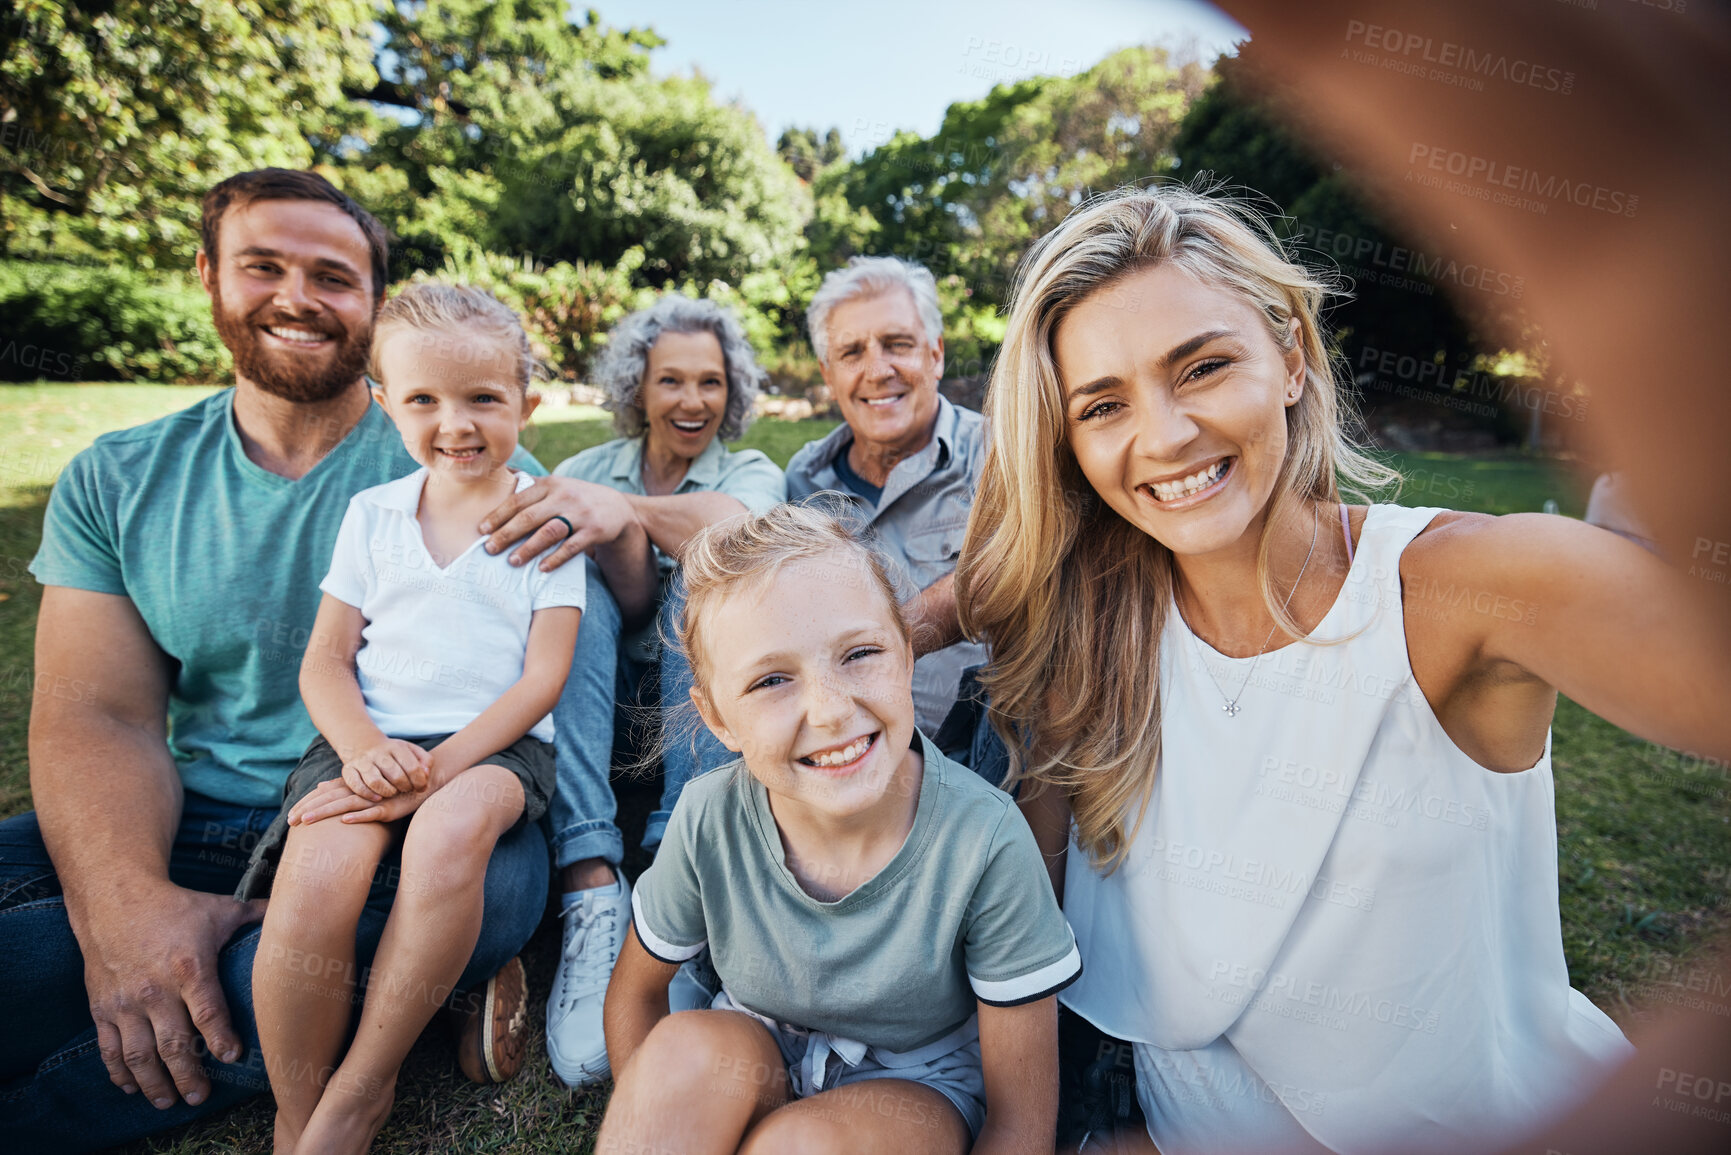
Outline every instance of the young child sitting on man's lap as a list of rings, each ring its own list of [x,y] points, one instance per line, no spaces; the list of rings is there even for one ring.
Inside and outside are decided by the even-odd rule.
[[[284,815],[260,848],[261,865],[286,830],[252,978],[259,1038],[276,1103],[276,1152],[365,1152],[390,1112],[398,1070],[411,1046],[461,976],[480,934],[486,866],[500,835],[544,813],[554,780],[551,712],[568,674],[584,600],[584,568],[516,568],[484,550],[476,527],[484,516],[530,479],[505,467],[537,400],[526,392],[534,361],[516,314],[480,289],[427,284],[410,287],[383,307],[376,322],[371,370],[376,393],[422,470],[355,495],[344,519],[300,677],[303,700],[320,733],[289,780]],[[354,1001],[356,928],[381,859],[401,840],[401,874],[352,1043],[344,1050]]]

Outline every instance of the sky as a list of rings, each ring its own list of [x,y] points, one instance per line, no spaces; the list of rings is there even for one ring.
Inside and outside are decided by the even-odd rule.
[[[772,142],[788,127],[838,128],[849,152],[857,155],[887,141],[900,128],[930,136],[938,130],[948,104],[984,97],[994,85],[1037,75],[1080,73],[1119,48],[1149,43],[1191,49],[1206,62],[1248,33],[1203,0],[864,0],[855,4],[830,0],[579,0],[573,8],[595,7],[610,26],[650,26],[668,42],[651,56],[657,76],[698,70],[711,80],[718,99],[738,101],[756,112]]]

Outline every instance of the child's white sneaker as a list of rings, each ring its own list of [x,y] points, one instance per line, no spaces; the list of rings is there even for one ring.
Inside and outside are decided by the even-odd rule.
[[[628,928],[630,916],[630,887],[616,867],[617,882],[608,886],[585,889],[562,915],[562,951],[549,994],[546,1013],[546,1041],[550,1063],[556,1077],[567,1086],[579,1087],[605,1079],[610,1072],[603,1029],[603,1008],[608,982]]]

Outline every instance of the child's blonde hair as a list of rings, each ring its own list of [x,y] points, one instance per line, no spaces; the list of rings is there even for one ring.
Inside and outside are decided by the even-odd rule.
[[[680,563],[686,598],[683,613],[677,624],[677,643],[689,658],[699,692],[707,692],[707,658],[702,646],[702,627],[707,613],[724,596],[765,583],[789,563],[843,553],[858,561],[862,580],[882,594],[901,637],[911,645],[911,628],[883,557],[863,531],[819,503],[783,504],[761,513],[732,518],[703,528],[688,541]]]
[[[471,365],[482,356],[473,345],[465,342],[454,331],[464,328],[497,338],[514,361],[505,374],[524,394],[540,368],[518,314],[486,290],[470,286],[427,282],[410,285],[384,304],[376,317],[367,372],[374,381],[385,384],[380,355],[387,339],[398,329],[409,328],[438,336],[444,342],[436,352]]]

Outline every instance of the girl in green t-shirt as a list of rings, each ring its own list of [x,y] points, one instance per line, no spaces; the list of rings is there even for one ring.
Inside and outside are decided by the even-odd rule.
[[[633,892],[633,928],[610,982],[604,1013],[608,1054],[617,1079],[597,1151],[860,1150],[894,1152],[1051,1152],[1057,1105],[1055,993],[1081,973],[1075,942],[1053,898],[1031,833],[1011,798],[940,754],[914,727],[910,630],[883,564],[844,523],[810,506],[784,506],[710,527],[691,540],[682,559],[688,598],[678,634],[696,675],[691,697],[704,724],[743,760],[694,779],[679,800],[658,856]],[[709,1010],[668,1013],[667,986],[680,964],[708,946],[723,987]]]

